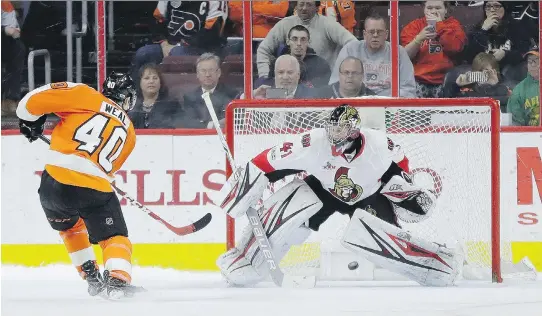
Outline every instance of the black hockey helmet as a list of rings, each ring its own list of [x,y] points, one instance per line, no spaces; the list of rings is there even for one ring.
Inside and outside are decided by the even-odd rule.
[[[112,71],[103,83],[103,87],[102,94],[115,102],[122,107],[126,111],[132,110],[135,105],[137,97],[137,93],[134,82],[131,77],[127,74]],[[129,102],[126,104],[126,99],[129,98]]]
[[[359,135],[359,128],[361,121],[358,111],[353,107],[347,104],[342,104],[331,111],[326,123],[326,130],[329,142],[333,145],[338,145],[350,138],[356,138],[352,136]]]

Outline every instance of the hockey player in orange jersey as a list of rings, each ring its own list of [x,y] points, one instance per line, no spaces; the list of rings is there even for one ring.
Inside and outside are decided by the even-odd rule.
[[[128,75],[113,72],[103,83],[103,94],[84,84],[67,82],[54,83],[40,87],[30,92],[19,102],[17,113],[21,133],[32,143],[41,135],[47,114],[55,113],[61,119],[52,132],[49,154],[38,192],[47,219],[53,229],[59,231],[72,261],[83,279],[88,282],[90,295],[104,294],[113,299],[129,296],[142,289],[131,285],[131,257],[132,247],[119,201],[110,184],[114,174],[123,164],[134,148],[136,136],[133,126],[125,111],[130,109],[135,104],[136,94],[134,83]],[[102,250],[105,270],[101,276],[91,244],[99,244]]]

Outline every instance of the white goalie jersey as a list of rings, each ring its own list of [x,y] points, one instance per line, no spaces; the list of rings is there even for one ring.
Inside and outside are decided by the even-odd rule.
[[[262,152],[252,160],[253,164],[263,171],[270,179],[281,178],[290,174],[305,171],[318,179],[324,188],[330,192],[334,197],[343,202],[352,205],[375,193],[382,185],[381,177],[389,169],[392,162],[396,162],[402,170],[408,172],[408,160],[402,152],[399,146],[395,145],[383,132],[372,129],[361,128],[362,149],[350,156],[339,151],[329,143],[325,129],[315,129],[302,135],[293,142],[286,142],[281,145],[273,147]]]

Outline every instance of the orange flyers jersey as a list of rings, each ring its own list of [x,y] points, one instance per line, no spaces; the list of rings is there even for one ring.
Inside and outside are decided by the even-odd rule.
[[[133,125],[128,116],[118,105],[94,89],[84,84],[65,82],[61,82],[43,86],[30,92],[20,101],[16,114],[23,120],[34,121],[44,114],[54,113],[61,119],[52,132],[50,150],[45,169],[57,181],[64,184],[89,188],[104,192],[112,192],[110,183],[113,179],[113,175],[123,164],[134,148],[136,137]]]
[[[339,1],[322,1],[319,11],[320,14],[332,17],[349,31],[352,33],[354,32],[354,26],[356,25],[355,12],[355,5],[353,1],[341,0]]]

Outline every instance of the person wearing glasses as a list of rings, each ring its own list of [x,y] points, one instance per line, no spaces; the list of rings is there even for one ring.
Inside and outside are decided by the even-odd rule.
[[[331,98],[335,99],[338,98],[355,98],[365,96],[374,96],[376,94],[365,86],[363,82],[364,75],[363,66],[363,62],[358,58],[350,56],[343,60],[339,69],[339,81],[328,86],[320,90],[319,97],[324,99]]]
[[[317,55],[315,51],[310,47],[311,37],[308,29],[302,25],[293,26],[288,33],[288,38],[285,45],[280,46],[278,56],[287,55],[294,56],[298,61],[300,65],[300,69],[301,73],[299,82],[305,85],[315,87],[320,87],[327,86],[331,73],[330,67],[325,59]],[[276,60],[272,62],[269,74],[269,78],[261,78],[257,81],[256,86],[263,84],[271,85],[275,77],[275,73],[274,71]]]
[[[540,119],[540,90],[539,79],[540,75],[539,52],[538,48],[534,48],[534,49],[526,53],[527,65],[528,73],[525,79],[518,84],[513,90],[507,104],[507,112],[512,114],[512,119],[513,125],[526,126],[539,126],[541,122]]]
[[[531,46],[528,31],[521,28],[519,22],[513,19],[511,13],[504,1],[485,1],[483,6],[484,12],[484,20],[474,27],[468,36],[468,40],[464,52],[464,57],[468,63],[471,63],[475,56],[481,52],[493,54],[499,63],[500,69],[504,72],[506,66],[515,66],[519,64],[523,61],[523,55],[528,51]]]
[[[184,126],[195,128],[213,128],[212,121],[201,95],[206,92],[209,92],[212,103],[220,123],[223,124],[225,113],[225,109],[228,103],[235,99],[239,95],[238,91],[224,84],[219,82],[221,75],[220,62],[220,58],[216,55],[212,53],[205,53],[200,56],[196,62],[196,66],[197,78],[200,84],[195,90],[184,95],[183,109],[186,110],[188,118],[193,118],[196,126]]]
[[[335,63],[329,83],[331,85],[339,80],[339,69],[341,64],[347,57],[351,56],[359,58],[363,62],[364,68],[364,77],[363,79],[365,86],[373,91],[379,96],[391,96],[392,71],[391,50],[391,45],[387,40],[389,33],[386,23],[383,17],[377,14],[373,14],[366,18],[363,32],[364,40],[350,42],[345,45],[341,51]],[[416,85],[414,77],[414,70],[413,65],[405,49],[399,45],[399,97],[416,97]]]
[[[349,42],[356,40],[356,37],[334,19],[317,14],[320,6],[320,1],[297,1],[296,10],[297,14],[283,18],[271,29],[265,38],[258,47],[256,56],[258,73],[258,78],[269,78],[269,74],[271,69],[271,63],[276,57],[276,53],[281,44],[286,42],[289,30],[296,25],[303,25],[308,29],[311,35],[310,44],[318,56],[324,58],[330,66],[334,64],[337,55],[343,46]]]

